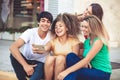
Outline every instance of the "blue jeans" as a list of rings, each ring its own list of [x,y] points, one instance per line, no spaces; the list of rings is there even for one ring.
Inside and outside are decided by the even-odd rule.
[[[11,63],[13,67],[15,72],[18,79],[19,80],[27,80],[26,77],[31,77],[30,78],[30,80],[38,80],[43,79],[44,75],[44,63],[33,60],[27,60],[23,55],[24,60],[25,59],[27,63],[32,65],[36,64],[38,65],[34,68],[34,72],[33,75],[29,76],[27,76],[27,75],[22,66],[11,54],[10,57]]]
[[[82,68],[78,70],[67,75],[64,79],[65,80],[110,80],[110,73],[105,72],[94,68],[91,69],[87,68]],[[66,60],[66,66],[69,67],[75,64],[81,60],[79,57],[80,56],[75,55],[77,54],[71,53],[67,55]]]

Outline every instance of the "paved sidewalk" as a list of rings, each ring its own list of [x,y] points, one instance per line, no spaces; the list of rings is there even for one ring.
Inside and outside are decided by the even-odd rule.
[[[16,80],[13,76],[15,76],[13,73],[14,73],[13,69],[10,63],[9,54],[10,56],[9,48],[13,41],[1,40],[0,41],[0,80]],[[120,55],[120,47],[116,48],[111,48],[110,51],[110,60],[111,58],[112,65],[114,69],[112,71],[111,80],[120,80],[120,57],[119,59]],[[12,76],[11,77],[11,73],[12,71]],[[8,76],[8,78],[6,79],[5,78]]]

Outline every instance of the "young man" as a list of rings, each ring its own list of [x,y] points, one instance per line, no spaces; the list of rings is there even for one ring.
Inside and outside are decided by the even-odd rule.
[[[34,28],[26,30],[20,37],[20,38],[15,41],[10,47],[11,54],[10,57],[12,65],[15,71],[16,75],[18,79],[19,80],[27,80],[26,78],[27,76],[30,77],[30,80],[41,80],[39,79],[43,78],[44,72],[44,64],[46,57],[48,54],[49,53],[37,54],[35,53],[39,53],[39,48],[35,48],[35,47],[31,45],[35,44],[40,45],[45,45],[52,37],[52,36],[49,30],[52,22],[53,18],[52,14],[46,11],[43,11],[45,12],[41,12],[38,16],[37,19],[39,23],[39,27],[38,28]],[[23,46],[24,44],[24,50],[22,54],[19,49]]]

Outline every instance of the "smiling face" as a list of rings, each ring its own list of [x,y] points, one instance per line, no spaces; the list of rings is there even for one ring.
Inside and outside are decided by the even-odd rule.
[[[84,11],[84,15],[87,16],[92,15],[92,6],[90,6]]]
[[[39,27],[41,31],[47,32],[49,29],[51,25],[51,22],[46,18],[41,18],[39,23]]]
[[[83,35],[88,36],[89,36],[90,32],[90,28],[88,23],[84,20],[85,21],[81,22],[81,27],[80,28],[83,34]]]
[[[66,26],[63,21],[59,21],[57,22],[56,23],[55,28],[55,32],[57,36],[63,36],[67,34],[67,30],[68,30]]]

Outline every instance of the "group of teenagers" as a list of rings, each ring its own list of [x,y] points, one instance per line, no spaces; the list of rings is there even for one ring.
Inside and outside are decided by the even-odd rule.
[[[27,78],[28,76],[30,80],[38,80],[42,79],[49,80],[110,80],[111,71],[111,67],[109,55],[109,43],[108,45],[109,40],[109,36],[104,26],[102,21],[103,13],[102,7],[97,3],[93,3],[80,15],[75,15],[67,13],[58,14],[54,20],[53,22],[53,17],[51,13],[47,11],[44,11],[40,13],[37,17],[38,23],[38,27],[26,30],[10,47],[10,53],[11,51],[10,57],[11,63],[16,74],[18,80],[27,80],[26,76]],[[80,34],[82,34],[85,38],[84,44],[78,36]],[[45,48],[43,49],[39,49],[38,47],[34,47],[33,44],[41,45]],[[24,51],[19,50],[23,47],[24,47]]]

